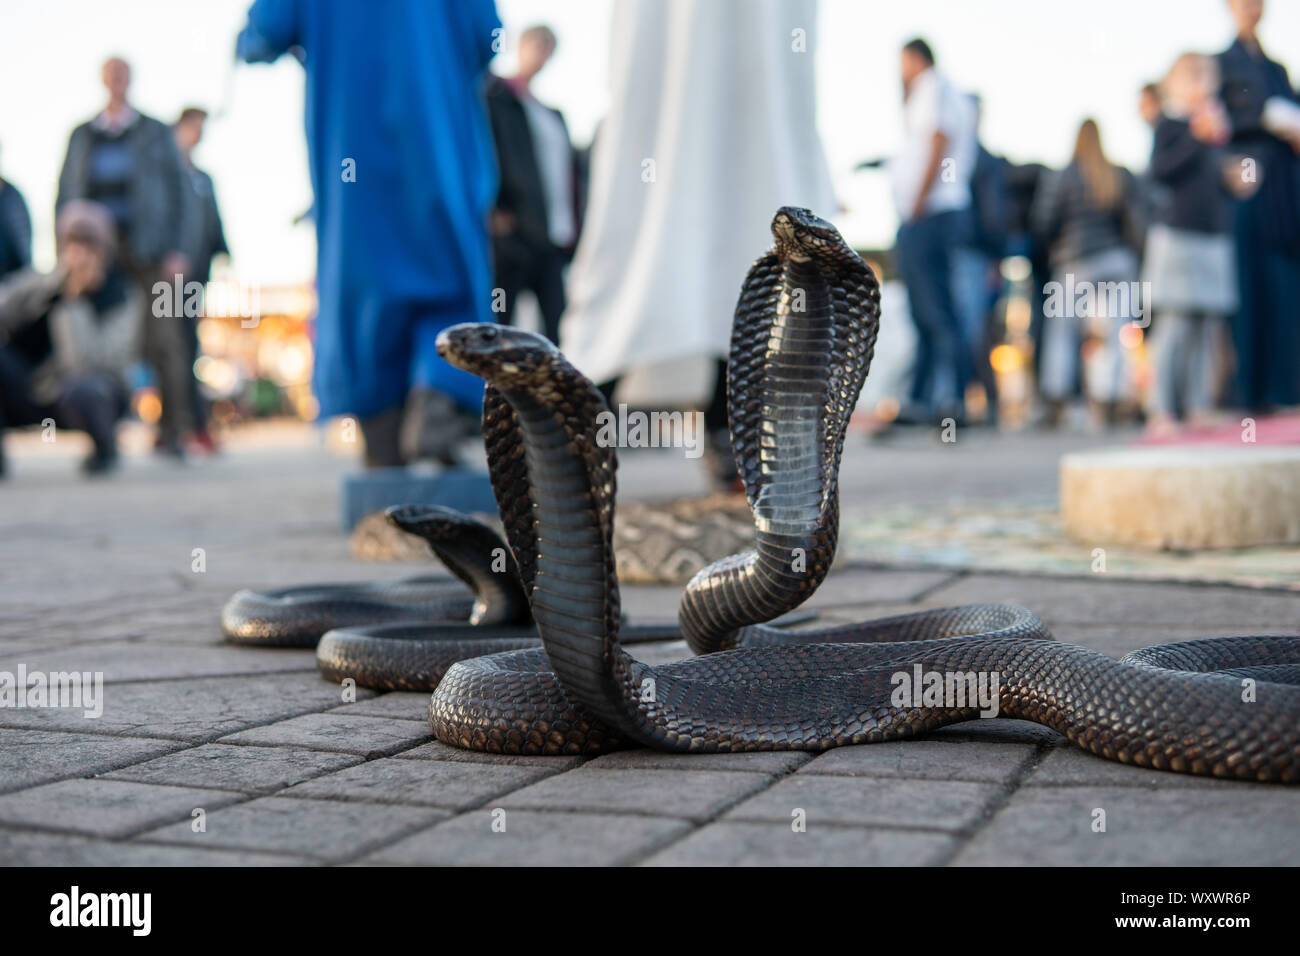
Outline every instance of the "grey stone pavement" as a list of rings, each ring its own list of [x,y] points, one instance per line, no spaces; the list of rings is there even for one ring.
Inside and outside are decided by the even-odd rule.
[[[951,727],[923,740],[845,748],[826,753],[680,756],[637,749],[592,759],[501,757],[460,752],[429,739],[425,695],[358,692],[354,703],[317,675],[311,651],[241,649],[222,644],[217,613],[233,589],[327,580],[380,579],[429,570],[433,565],[357,563],[337,525],[339,480],[354,464],[323,447],[311,430],[284,426],[237,435],[223,457],[179,467],[136,455],[110,480],[86,483],[75,473],[76,439],[42,447],[34,435],[17,436],[10,443],[12,477],[0,486],[0,671],[103,671],[103,716],[88,719],[80,710],[0,708],[0,864],[163,865],[426,864],[1294,864],[1300,857],[1300,788],[1224,782],[1138,769],[1100,760],[1037,725],[998,719]],[[849,565],[837,568],[810,604],[828,621],[851,621],[912,609],[980,601],[1012,601],[1035,609],[1059,637],[1117,655],[1146,644],[1195,636],[1300,630],[1300,593],[1123,581],[1097,575],[1075,578]],[[870,445],[855,437],[842,470],[845,511],[893,503],[1052,497],[1059,454],[1100,438],[972,435],[951,447],[919,434]],[[625,497],[701,492],[698,467],[663,450],[625,454],[620,479]],[[677,588],[626,588],[628,612],[646,621],[674,618]],[[636,649],[658,661],[687,653],[681,643]],[[1106,832],[1092,830],[1098,809],[1105,811]]]

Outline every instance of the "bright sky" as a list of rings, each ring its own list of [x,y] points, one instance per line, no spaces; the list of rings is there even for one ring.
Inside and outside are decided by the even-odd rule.
[[[1233,30],[1221,0],[822,0],[818,36],[819,124],[841,201],[850,210],[836,219],[852,242],[887,245],[896,226],[880,173],[853,173],[857,160],[889,154],[899,139],[900,114],[897,49],[914,34],[928,38],[942,68],[962,87],[982,94],[984,104],[983,139],[990,149],[1018,161],[1065,162],[1080,119],[1095,114],[1113,158],[1138,169],[1145,164],[1150,138],[1136,115],[1136,90],[1156,77],[1184,50],[1215,52],[1227,46]],[[302,126],[303,73],[295,61],[235,69],[232,48],[249,2],[244,0],[2,0],[0,38],[0,172],[25,192],[35,220],[37,262],[48,265],[53,258],[52,208],[57,176],[70,130],[103,106],[98,64],[109,54],[123,55],[134,68],[133,100],[145,112],[170,122],[185,104],[201,104],[214,113],[195,160],[215,177],[238,277],[249,283],[286,283],[311,279],[314,251],[310,227],[290,224],[311,203]],[[559,37],[559,50],[535,88],[539,96],[564,110],[575,138],[585,143],[607,106],[607,37],[612,0],[497,0],[509,37],[496,69],[510,71],[513,37],[532,22],[549,22]],[[1300,72],[1300,0],[1269,0],[1260,35],[1274,57]]]

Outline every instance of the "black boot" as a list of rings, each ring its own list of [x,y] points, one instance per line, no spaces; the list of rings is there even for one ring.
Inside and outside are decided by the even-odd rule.
[[[399,437],[402,419],[402,406],[395,406],[371,417],[360,419],[360,425],[365,444],[365,464],[367,468],[401,467],[406,464],[400,450]]]
[[[399,444],[402,456],[409,462],[432,460],[444,466],[452,467],[460,463],[457,448],[466,431],[460,413],[453,399],[441,392],[427,388],[414,388],[408,394],[405,411],[400,427]]]

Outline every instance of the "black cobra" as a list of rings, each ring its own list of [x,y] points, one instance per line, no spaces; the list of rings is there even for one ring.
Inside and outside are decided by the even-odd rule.
[[[914,672],[996,677],[998,715],[1039,721],[1100,756],[1142,766],[1252,780],[1300,781],[1300,637],[1225,638],[1148,648],[1117,661],[1089,649],[1054,642],[1033,613],[1015,607],[985,606],[939,610],[789,636],[757,623],[803,600],[824,574],[834,549],[837,515],[836,474],[845,421],[867,371],[878,321],[876,280],[830,226],[803,210],[785,208],[774,219],[776,247],[750,270],[737,309],[730,385],[733,440],[758,529],[756,549],[706,568],[687,588],[679,618],[692,647],[715,653],[656,667],[635,660],[619,644],[619,595],[612,550],[616,455],[596,439],[604,397],[543,338],[521,331],[481,325],[458,325],[439,336],[439,351],[450,362],[486,378],[489,464],[509,542],[516,555],[544,648],[492,655],[452,665],[430,701],[431,728],[441,740],[472,749],[524,753],[597,752],[631,742],[677,752],[808,750],[903,738],[980,715],[972,700],[899,699],[899,675]]]
[[[267,647],[315,647],[321,675],[338,682],[350,677],[360,686],[383,690],[432,691],[452,662],[507,650],[541,646],[514,554],[496,531],[474,517],[442,506],[409,505],[390,508],[384,513],[392,524],[425,540],[434,554],[464,585],[434,577],[413,577],[390,582],[304,585],[269,591],[240,590],[223,607],[222,627],[228,642]],[[679,630],[673,625],[636,624],[625,628],[628,643],[677,639]]]

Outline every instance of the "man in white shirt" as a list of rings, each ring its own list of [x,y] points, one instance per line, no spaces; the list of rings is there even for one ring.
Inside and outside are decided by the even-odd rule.
[[[896,249],[900,273],[908,292],[910,310],[919,338],[909,405],[903,417],[921,421],[964,418],[963,390],[969,374],[959,319],[952,296],[952,263],[954,250],[967,234],[971,196],[969,182],[975,159],[974,115],[970,102],[935,69],[933,55],[926,41],[916,38],[905,45],[901,53],[905,134],[902,147],[889,166],[894,198],[900,221]]]

